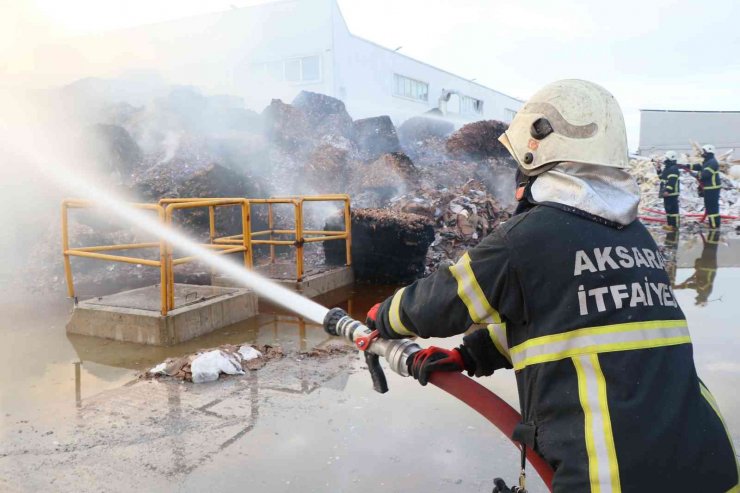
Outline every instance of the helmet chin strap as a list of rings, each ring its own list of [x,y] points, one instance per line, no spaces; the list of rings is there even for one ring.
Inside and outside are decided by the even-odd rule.
[[[520,202],[526,199],[528,190],[534,182],[538,176],[550,170],[561,163],[558,162],[553,162],[538,168],[535,173],[526,174],[524,170],[519,166],[517,167],[516,180],[516,186],[515,199]]]

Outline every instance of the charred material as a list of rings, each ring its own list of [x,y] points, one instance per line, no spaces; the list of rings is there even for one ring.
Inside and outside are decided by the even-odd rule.
[[[352,135],[352,118],[346,110],[344,103],[340,100],[329,96],[317,93],[305,91],[301,91],[292,102],[292,106],[302,111],[306,118],[314,134],[320,138],[322,136],[340,136],[349,139]]]
[[[357,120],[353,123],[353,138],[358,150],[360,158],[367,161],[374,160],[384,154],[397,152],[401,150],[396,130],[389,116],[383,116],[374,117]]]
[[[476,159],[491,158],[508,158],[509,154],[505,147],[498,140],[499,136],[508,129],[508,124],[494,120],[486,120],[466,124],[450,136],[446,143],[446,148],[449,154],[455,157]]]
[[[95,124],[89,128],[88,135],[92,157],[104,172],[115,173],[122,177],[126,177],[131,174],[142,159],[142,151],[126,130],[126,129],[118,125],[106,124]]]
[[[428,218],[415,214],[379,209],[354,209],[352,213],[352,264],[356,279],[360,281],[378,283],[410,282],[421,276],[425,270],[426,253],[434,238],[433,222]],[[343,242],[326,242],[324,246],[327,263],[344,264],[345,246]],[[336,226],[329,222],[328,228]]]

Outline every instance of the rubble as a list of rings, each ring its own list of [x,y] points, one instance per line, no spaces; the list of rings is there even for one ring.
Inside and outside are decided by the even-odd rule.
[[[151,167],[134,176],[132,186],[132,193],[144,202],[156,202],[163,198],[233,197],[260,196],[260,191],[245,176],[222,166],[205,160],[186,161],[176,157],[169,161]],[[199,236],[207,236],[208,226],[208,210],[203,208],[178,212],[178,225]],[[216,227],[219,234],[238,234],[241,230],[241,214],[235,208],[221,209],[216,216]]]
[[[213,348],[205,349],[177,358],[169,358],[143,374],[141,378],[156,378],[169,377],[195,383],[203,383],[217,380],[222,374],[235,375],[242,375],[246,371],[254,371],[262,368],[271,360],[283,358],[284,354],[281,348],[268,345],[260,346],[253,346],[249,344],[235,345],[228,344]]]
[[[254,371],[262,369],[271,361],[281,359],[287,356],[281,347],[269,345],[254,345],[246,343],[238,345],[227,344],[212,348],[204,349],[179,357],[169,358],[139,376],[143,379],[153,379],[168,378],[195,383],[203,383],[215,381],[225,375],[243,375],[248,371]],[[356,349],[351,345],[340,343],[318,347],[290,355],[298,360],[309,359],[323,359],[356,353]]]
[[[270,143],[280,147],[290,152],[301,152],[310,147],[312,132],[307,118],[303,111],[278,99],[273,99],[270,104],[262,113],[264,133]]]
[[[356,279],[360,281],[380,283],[400,283],[413,281],[424,273],[427,251],[435,236],[432,220],[421,215],[385,209],[352,209],[352,265]],[[324,249],[327,263],[335,265],[343,264],[346,250],[344,242],[324,242]],[[326,227],[331,228],[337,226],[330,220]]]
[[[511,210],[504,207],[491,195],[480,181],[470,180],[464,185],[450,189],[446,188],[423,188],[394,199],[391,208],[398,211],[424,216],[430,220],[434,226],[435,236],[426,257],[426,275],[432,272],[440,266],[456,261],[466,250],[474,246],[501,223],[511,217]]]
[[[640,188],[641,199],[640,204],[640,213],[644,215],[658,217],[653,211],[663,211],[663,199],[659,197],[660,179],[657,170],[657,163],[649,158],[631,159],[629,171],[635,178]],[[703,198],[698,195],[699,185],[698,180],[693,174],[682,170],[680,178],[681,192],[679,199],[680,214],[684,215],[704,213],[704,205]],[[735,181],[728,176],[720,172],[722,187],[720,195],[720,214],[734,216],[740,216],[740,182]],[[683,225],[688,225],[685,220]]]
[[[371,163],[363,166],[355,172],[353,188],[363,197],[354,202],[357,206],[386,207],[391,198],[419,185],[420,173],[408,156],[400,152],[383,155]]]
[[[401,145],[405,152],[415,159],[422,153],[429,150],[430,146],[438,149],[431,149],[432,151],[437,150],[440,155],[444,148],[445,139],[455,130],[454,124],[441,118],[436,118],[421,116],[417,116],[404,121],[398,128],[398,137]]]
[[[353,122],[351,117],[347,112],[344,104],[341,100],[325,95],[317,93],[305,91],[301,91],[292,102],[292,106],[301,110],[304,114],[308,123],[312,130],[313,134],[319,137],[324,136],[340,136],[349,139],[352,137],[352,126]]]
[[[103,144],[96,159],[115,169],[121,178],[112,187],[141,202],[155,202],[163,198],[194,197],[260,197],[323,193],[350,193],[354,208],[386,208],[390,210],[356,215],[353,222],[360,238],[372,238],[371,231],[379,231],[399,248],[382,254],[401,256],[390,264],[399,266],[375,276],[389,282],[402,282],[431,269],[424,257],[426,248],[434,239],[433,228],[442,228],[448,234],[449,224],[433,214],[420,218],[406,217],[399,204],[412,197],[446,208],[454,197],[442,198],[440,190],[456,191],[472,178],[481,182],[485,195],[499,189],[514,190],[508,177],[497,172],[511,164],[501,157],[496,138],[505,125],[490,121],[467,125],[450,136],[455,126],[438,115],[424,115],[409,119],[396,130],[388,115],[352,121],[342,100],[303,90],[288,104],[276,99],[259,114],[245,108],[240,98],[226,95],[208,96],[191,87],[169,87],[162,83],[143,91],[128,91],[134,98],[121,97],[123,86],[111,81],[93,80],[70,85],[67,98],[81,108],[88,91],[93,101],[84,107],[86,128],[93,128]],[[117,282],[130,275],[137,282],[157,282],[156,271],[132,265],[91,261],[91,286],[107,278]],[[178,211],[176,221],[192,236],[204,241],[207,237],[207,210]],[[239,233],[241,225],[237,210],[224,209],[216,215],[218,234]],[[457,245],[472,245],[487,229],[488,216],[480,224],[460,222],[462,237],[453,241]],[[316,207],[306,214],[305,222],[320,230],[330,209]],[[195,283],[208,281],[195,264],[178,267],[178,274]],[[264,227],[266,208],[256,207],[252,216],[255,229]],[[275,208],[277,223],[289,226],[292,221],[291,211]],[[81,212],[75,220],[94,228],[110,226],[93,220],[86,221]],[[442,259],[458,250],[446,241],[436,244],[452,253],[435,256]],[[56,278],[60,261],[57,251],[50,261]],[[309,248],[306,254],[322,258],[319,243],[315,252]],[[104,243],[117,243],[113,239],[100,239]],[[368,223],[360,226],[361,217]]]
[[[396,130],[390,118],[386,115],[382,116],[368,118],[357,120],[353,122],[353,139],[357,147],[360,159],[367,161],[372,161],[384,154],[397,152],[401,150]]]
[[[494,120],[485,120],[466,124],[450,136],[446,143],[447,152],[454,157],[476,159],[491,158],[489,157],[497,158],[510,159],[510,155],[504,146],[498,141],[498,137],[507,130],[508,124]]]
[[[324,143],[319,145],[310,155],[307,160],[304,173],[301,173],[301,179],[305,180],[311,189],[316,193],[340,193],[346,189],[347,181],[347,176],[349,173],[349,156],[350,154],[348,150]]]
[[[87,146],[90,150],[91,157],[103,172],[116,173],[121,177],[128,177],[142,160],[142,151],[126,130],[126,129],[118,125],[106,124],[96,124],[89,127],[85,135],[87,142]]]

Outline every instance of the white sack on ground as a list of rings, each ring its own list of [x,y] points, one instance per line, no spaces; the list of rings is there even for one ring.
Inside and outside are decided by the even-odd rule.
[[[218,379],[221,372],[232,375],[237,374],[244,374],[241,364],[240,357],[234,354],[228,354],[220,350],[214,350],[199,355],[191,362],[192,380],[195,383],[202,383],[214,381]]]

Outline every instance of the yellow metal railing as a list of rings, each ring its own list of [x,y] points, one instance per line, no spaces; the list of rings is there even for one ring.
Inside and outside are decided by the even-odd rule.
[[[305,273],[304,258],[304,244],[309,243],[342,240],[346,242],[346,265],[351,265],[351,230],[350,197],[345,194],[330,194],[326,195],[279,197],[264,199],[247,199],[251,205],[266,205],[268,210],[268,225],[266,230],[250,232],[251,238],[250,245],[270,245],[270,262],[275,264],[276,258],[275,246],[291,246],[296,248],[296,281],[302,281]],[[304,229],[304,205],[310,202],[341,202],[343,207],[344,230],[310,230]],[[292,205],[294,212],[294,229],[275,229],[274,206],[280,204]],[[242,234],[213,239],[214,244],[237,244],[243,241]],[[287,236],[289,239],[276,239],[275,236]],[[215,233],[213,223],[211,222],[212,237]]]
[[[70,258],[72,256],[155,267],[160,270],[160,280],[161,314],[165,315],[175,307],[174,266],[192,262],[197,259],[193,256],[174,258],[172,245],[162,239],[157,242],[148,242],[129,244],[70,247],[69,240],[69,209],[105,207],[105,204],[99,204],[89,201],[71,199],[62,202],[62,245],[66,283],[69,297],[76,297]],[[163,201],[159,204],[128,204],[132,207],[157,212],[158,220],[166,227],[171,226],[174,213],[179,210],[205,207],[209,207],[210,224],[215,224],[215,209],[219,207],[239,206],[241,210],[242,224],[242,231],[247,233],[240,244],[212,244],[200,245],[213,250],[218,254],[244,253],[244,265],[251,268],[252,262],[251,248],[249,244],[249,205],[247,199],[199,199],[191,201]],[[159,248],[159,260],[104,253],[99,252],[104,252]]]
[[[265,199],[227,198],[187,198],[163,199],[156,204],[133,203],[128,205],[135,208],[155,212],[159,221],[166,227],[172,227],[174,214],[178,211],[197,208],[208,208],[209,222],[209,243],[200,246],[213,250],[218,254],[243,253],[244,267],[253,268],[253,245],[270,245],[270,262],[275,263],[276,257],[275,246],[283,245],[294,246],[296,250],[296,280],[301,281],[304,276],[304,247],[306,243],[337,240],[346,241],[346,265],[351,265],[351,224],[349,195],[331,195],[284,197]],[[69,296],[75,298],[75,289],[70,258],[72,256],[155,267],[160,270],[161,315],[165,315],[175,307],[174,267],[198,260],[192,256],[174,258],[172,245],[163,238],[158,241],[129,244],[69,247],[69,210],[100,207],[105,209],[106,205],[84,200],[71,199],[62,201],[62,245],[66,283]],[[343,202],[344,231],[304,230],[304,205],[308,202]],[[241,234],[218,237],[216,229],[216,209],[222,207],[239,207],[241,215]],[[273,207],[276,203],[294,205],[294,229],[276,229]],[[268,205],[268,229],[252,232],[251,211],[252,205]],[[155,249],[159,251],[158,260],[106,253],[100,253],[128,250]],[[275,236],[290,237],[290,239],[275,239]]]

